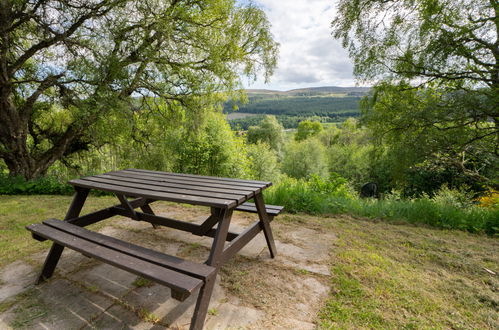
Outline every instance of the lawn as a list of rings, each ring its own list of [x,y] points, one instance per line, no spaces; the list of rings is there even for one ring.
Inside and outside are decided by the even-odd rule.
[[[45,219],[52,218],[63,219],[72,199],[72,196],[59,196],[42,195],[38,196],[0,196],[0,268],[17,259],[22,258],[35,252],[46,249],[50,246],[49,242],[38,243],[33,240],[25,228],[26,225],[39,222]],[[116,203],[116,197],[90,197],[81,213],[90,212]]]
[[[336,238],[329,252],[331,275],[326,280],[330,287],[329,296],[317,312],[316,323],[319,328],[408,328],[474,328],[499,329],[499,239],[458,231],[448,231],[410,225],[402,223],[396,224],[351,217],[346,215],[321,217],[299,214],[284,214],[276,219],[277,238],[283,240],[282,229],[303,227],[332,233]],[[62,218],[72,197],[58,196],[0,196],[0,268],[15,260],[23,259],[37,251],[47,248],[49,243],[34,242],[23,226],[51,217]],[[85,212],[114,203],[115,197],[89,197]],[[241,285],[251,285],[251,277],[240,275]],[[223,273],[233,272],[230,264]],[[254,267],[268,267],[260,264]],[[195,212],[187,208],[186,212]]]

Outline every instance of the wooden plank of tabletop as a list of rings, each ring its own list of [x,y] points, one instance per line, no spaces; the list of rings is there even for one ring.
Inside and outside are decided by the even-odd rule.
[[[80,187],[101,190],[125,195],[149,198],[155,200],[160,200],[184,203],[195,205],[211,206],[221,208],[231,208],[237,205],[236,201],[232,199],[223,199],[203,197],[153,191],[146,189],[131,188],[112,184],[107,184],[81,179],[74,179],[68,182],[69,184]]]
[[[126,170],[139,172],[146,173],[167,174],[175,176],[198,178],[200,178],[211,179],[219,181],[236,182],[252,184],[262,184],[266,185],[270,183],[272,183],[267,181],[249,180],[233,178],[219,177],[213,176],[209,176],[190,174],[167,172],[166,172],[139,169],[126,169]]]
[[[210,192],[223,193],[239,195],[244,195],[249,198],[255,194],[255,190],[251,190],[247,189],[245,190],[233,189],[221,188],[213,187],[213,185],[208,183],[196,183],[173,179],[174,180],[162,180],[158,181],[157,178],[153,178],[139,174],[136,175],[132,174],[125,174],[118,172],[112,173],[108,173],[100,175],[96,175],[95,177],[109,177],[118,180],[147,184],[155,186],[189,189]]]
[[[170,176],[159,176],[150,174],[134,172],[117,171],[115,172],[109,172],[102,175],[115,175],[127,177],[131,177],[147,179],[152,181],[185,184],[199,186],[218,188],[222,189],[231,190],[254,191],[252,192],[257,193],[266,187],[252,186],[246,186],[234,185],[227,183],[222,182],[206,181],[200,181],[195,179]]]
[[[154,173],[156,172],[141,172],[137,170],[134,171],[130,170],[123,170],[118,172],[129,173],[143,173],[144,175],[153,176],[159,178],[175,178],[193,182],[203,182],[207,183],[220,184],[224,185],[228,187],[233,187],[237,186],[242,187],[246,187],[251,189],[260,188],[265,188],[271,185],[271,182],[262,183],[247,181],[249,182],[230,182],[219,179],[215,177],[208,177],[186,176],[182,176],[176,175],[172,173],[162,172]]]
[[[115,185],[120,186],[147,190],[161,192],[195,196],[204,197],[209,197],[221,199],[229,199],[237,201],[239,203],[241,203],[247,199],[246,195],[240,194],[232,194],[209,192],[191,189],[181,188],[164,187],[152,185],[147,183],[140,183],[118,180],[111,177],[91,176],[82,178],[82,179],[95,182]]]

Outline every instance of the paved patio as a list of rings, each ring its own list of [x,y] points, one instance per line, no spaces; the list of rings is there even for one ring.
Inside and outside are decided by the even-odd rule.
[[[169,289],[139,278],[135,275],[85,257],[66,248],[55,275],[51,280],[39,286],[33,285],[47,251],[35,255],[29,260],[15,262],[0,271],[0,303],[11,307],[0,314],[0,328],[18,327],[32,329],[162,329],[168,327],[174,329],[188,329],[196,295],[181,303],[171,298]],[[205,325],[206,329],[242,328],[247,329],[314,329],[317,313],[329,291],[329,268],[331,260],[330,252],[335,242],[335,235],[309,224],[285,221],[287,216],[283,214],[276,218],[272,224],[279,256],[271,260],[262,232],[230,262],[224,267],[218,277]],[[120,218],[106,221],[100,232],[170,254],[197,261],[205,260],[212,240],[165,228],[154,229],[147,223]],[[204,219],[206,210],[202,208],[163,204],[153,207],[157,214],[197,222]],[[236,231],[244,225],[255,221],[255,215],[236,212],[231,227],[231,231]]]

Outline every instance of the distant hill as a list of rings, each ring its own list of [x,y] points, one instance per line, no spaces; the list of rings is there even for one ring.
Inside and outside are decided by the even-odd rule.
[[[369,92],[370,88],[368,87],[347,87],[327,86],[322,87],[312,87],[308,88],[294,89],[286,91],[282,91],[261,89],[247,89],[246,91],[249,97],[257,95],[261,95],[292,96],[318,96],[330,94],[360,95],[365,95]]]
[[[256,114],[271,114],[276,115],[308,117],[315,116],[334,118],[359,115],[359,100],[369,92],[369,88],[363,87],[338,87],[331,86],[327,87],[318,87],[297,89],[286,91],[280,91],[260,89],[250,89],[246,90],[249,101],[247,104],[234,103],[229,101],[225,105],[224,110],[227,114],[234,112],[234,107],[238,108],[237,112],[241,113]]]

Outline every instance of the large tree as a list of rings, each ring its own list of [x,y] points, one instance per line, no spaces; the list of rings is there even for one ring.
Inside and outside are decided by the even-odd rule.
[[[332,24],[334,37],[342,40],[354,62],[354,73],[360,81],[376,84],[370,101],[363,104],[366,122],[374,128],[377,134],[396,147],[406,150],[412,165],[434,159],[444,166],[452,166],[472,176],[480,177],[484,169],[490,170],[499,153],[499,1],[493,0],[340,0],[337,14]]]
[[[28,179],[43,175],[52,163],[91,146],[99,128],[115,114],[154,107],[154,99],[160,99],[174,110],[180,106],[193,112],[203,107],[203,102],[210,102],[216,93],[232,91],[240,87],[239,78],[241,74],[253,76],[262,69],[266,77],[270,76],[276,64],[277,44],[272,40],[267,19],[261,10],[251,5],[238,5],[232,0],[0,0],[0,157],[6,164],[11,175],[21,175]]]

